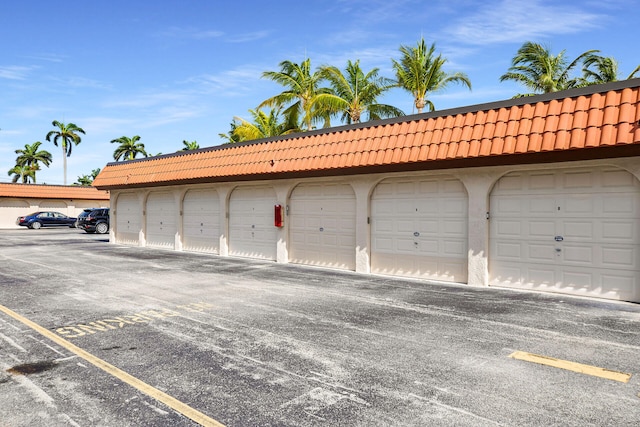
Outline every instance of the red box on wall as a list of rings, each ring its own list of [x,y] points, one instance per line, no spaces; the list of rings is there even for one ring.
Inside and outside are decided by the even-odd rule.
[[[278,204],[277,203],[274,207],[274,223],[275,227],[283,227],[283,218],[284,220],[283,213],[283,209],[282,205]]]

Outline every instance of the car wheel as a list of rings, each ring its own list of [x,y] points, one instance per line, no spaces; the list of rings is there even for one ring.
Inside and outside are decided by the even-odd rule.
[[[103,223],[98,223],[96,226],[96,233],[101,234],[105,234],[108,232],[109,228],[107,224],[108,223],[101,222]]]
[[[32,223],[31,226],[32,229],[36,229],[36,230],[41,228],[42,226],[42,224],[40,222],[36,221]]]

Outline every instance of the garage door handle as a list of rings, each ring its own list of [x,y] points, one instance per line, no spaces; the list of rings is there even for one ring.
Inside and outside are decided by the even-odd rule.
[[[555,236],[554,240],[557,242],[559,242],[563,241],[563,236]]]

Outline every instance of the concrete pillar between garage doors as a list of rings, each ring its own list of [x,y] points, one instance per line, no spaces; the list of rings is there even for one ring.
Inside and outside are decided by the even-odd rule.
[[[489,200],[490,192],[495,182],[499,178],[500,174],[496,173],[472,173],[457,173],[458,178],[462,181],[466,188],[468,195],[468,276],[467,284],[473,286],[488,286],[489,282],[488,260],[489,242]]]
[[[174,243],[174,247],[176,251],[183,251],[183,246],[184,224],[183,200],[187,190],[186,188],[184,188],[173,191],[174,199],[175,197],[174,203],[177,208],[175,213],[176,229]]]
[[[369,274],[371,271],[371,266],[370,251],[371,241],[369,219],[369,198],[372,190],[376,183],[369,178],[364,178],[360,180],[356,178],[351,183],[353,189],[356,197],[356,224],[355,271],[359,273],[364,273]]]
[[[139,224],[138,240],[138,244],[141,248],[146,246],[146,215],[147,217],[146,208],[146,202],[149,192],[150,191],[145,191],[140,193],[136,192],[136,196],[138,200]]]
[[[284,210],[284,217],[283,226],[278,228],[276,233],[277,237],[276,248],[276,262],[281,263],[289,263],[288,246],[289,224],[288,207],[288,196],[291,189],[291,183],[280,183],[273,186],[276,193],[276,203],[282,206]]]
[[[227,185],[216,186],[216,190],[219,197],[219,228],[220,232],[219,243],[219,256],[229,256],[229,242],[228,238],[229,232],[229,200],[230,194],[233,189],[233,186]]]

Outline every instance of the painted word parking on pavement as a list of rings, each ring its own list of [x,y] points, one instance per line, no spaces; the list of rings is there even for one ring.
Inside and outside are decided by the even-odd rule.
[[[213,308],[212,304],[201,302],[182,305],[178,305],[171,309],[165,308],[144,310],[131,314],[124,314],[119,316],[100,319],[95,321],[61,327],[55,329],[58,334],[66,338],[76,338],[101,332],[124,328],[125,326],[151,322],[155,318],[163,318],[180,316],[187,312],[201,312]]]

